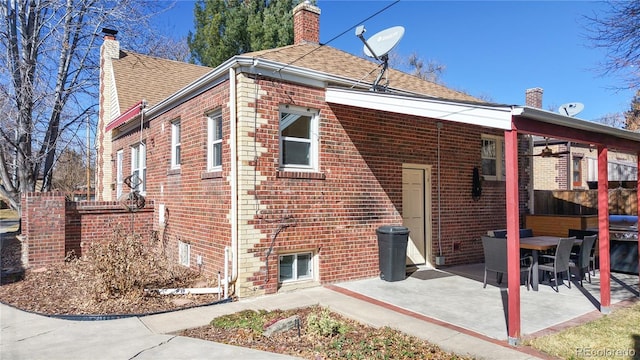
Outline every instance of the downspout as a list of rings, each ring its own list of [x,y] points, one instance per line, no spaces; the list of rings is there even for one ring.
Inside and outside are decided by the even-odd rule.
[[[438,258],[442,258],[441,233],[441,177],[440,154],[440,136],[443,125],[440,121],[436,123],[437,131],[437,193],[438,201],[437,199],[438,205],[437,203],[438,209],[437,208],[438,216],[438,230],[437,228],[438,234]],[[436,265],[441,265],[440,263]],[[435,262],[438,263],[438,261]]]
[[[568,152],[566,157],[565,157],[567,172],[567,190],[573,190],[573,164],[571,150],[571,142],[567,140],[566,147]]]
[[[230,130],[230,150],[231,164],[230,168],[231,214],[231,240],[232,270],[231,277],[226,279],[225,286],[225,297],[228,297],[228,284],[234,284],[234,293],[236,289],[235,284],[238,277],[238,258],[239,254],[238,227],[238,184],[237,180],[238,174],[237,143],[237,106],[236,71],[234,67],[229,67],[229,81],[230,83],[229,90]],[[225,253],[228,251],[225,248]]]

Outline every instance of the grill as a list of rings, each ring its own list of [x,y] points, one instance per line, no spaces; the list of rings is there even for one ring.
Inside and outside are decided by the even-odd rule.
[[[611,263],[611,271],[638,275],[638,217],[627,215],[610,215],[609,220],[610,251]]]

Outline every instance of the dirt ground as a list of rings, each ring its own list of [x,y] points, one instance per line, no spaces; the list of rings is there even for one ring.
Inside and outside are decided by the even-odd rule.
[[[163,295],[138,293],[123,297],[107,299],[96,299],[92,292],[95,282],[83,267],[81,262],[50,266],[26,271],[3,276],[3,283],[0,287],[0,301],[20,309],[50,315],[86,315],[145,314],[190,307],[219,301],[218,296],[214,294],[200,295]],[[193,276],[189,282],[176,283],[174,287],[203,287],[204,279]]]

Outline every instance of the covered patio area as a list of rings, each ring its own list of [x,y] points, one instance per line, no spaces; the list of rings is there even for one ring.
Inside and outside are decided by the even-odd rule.
[[[484,263],[445,267],[441,269],[418,269],[401,281],[390,282],[375,278],[346,282],[335,286],[355,296],[363,296],[425,317],[435,322],[441,322],[465,332],[502,341],[508,341],[508,309],[507,282],[497,285],[495,273],[490,273],[488,285],[483,290],[483,279]],[[522,337],[534,336],[601,316],[600,307],[600,296],[601,272],[597,271],[590,284],[584,280],[584,287],[573,281],[570,288],[561,284],[559,292],[555,292],[550,285],[541,283],[539,291],[527,291],[525,285],[521,286],[520,306],[522,319]],[[610,273],[612,306],[627,301],[637,301],[639,294],[637,284],[637,276],[618,273]]]
[[[597,156],[597,196],[599,268],[602,272],[598,279],[597,294],[588,295],[589,303],[594,304],[593,299],[598,299],[597,311],[607,314],[615,298],[616,278],[610,274],[609,206],[608,191],[608,151],[613,150],[634,154],[640,165],[640,134],[594,122],[571,117],[529,106],[504,105],[485,103],[469,103],[401,94],[380,93],[328,88],[326,94],[326,102],[373,110],[423,117],[425,122],[446,121],[495,129],[503,132],[504,147],[503,151],[506,212],[507,261],[508,275],[506,281],[507,287],[501,293],[500,301],[505,303],[499,308],[504,310],[509,344],[517,345],[521,337],[536,327],[528,323],[544,320],[554,322],[559,318],[546,312],[527,313],[521,298],[533,296],[521,290],[519,283],[520,245],[519,231],[524,214],[520,205],[519,157],[520,135],[535,135],[547,138],[562,139],[578,143],[587,144],[595,149]],[[465,294],[466,284],[448,288],[451,294]],[[639,280],[637,275],[632,277],[629,284],[637,292]],[[470,302],[474,297],[460,297],[463,301]],[[451,303],[449,296],[439,299]],[[640,188],[640,176],[638,176],[637,190]],[[403,297],[400,292],[393,297]],[[489,318],[484,314],[482,322]],[[426,294],[434,295],[430,289]],[[635,197],[640,197],[639,189]],[[441,229],[439,222],[436,228]]]

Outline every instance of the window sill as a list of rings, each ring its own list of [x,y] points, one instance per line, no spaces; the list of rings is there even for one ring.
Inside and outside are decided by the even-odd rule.
[[[317,287],[321,285],[320,282],[312,279],[306,279],[308,280],[293,281],[289,282],[279,283],[278,290],[280,292],[285,292],[303,289],[308,288]]]
[[[181,170],[180,168],[177,168],[173,169],[169,169],[167,172],[167,176],[179,175],[181,174]]]
[[[201,180],[210,179],[222,178],[223,175],[221,170],[217,171],[215,171],[203,172],[201,175]]]
[[[326,174],[319,172],[310,172],[294,171],[278,170],[276,176],[277,178],[300,179],[326,180]]]

